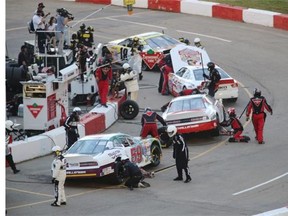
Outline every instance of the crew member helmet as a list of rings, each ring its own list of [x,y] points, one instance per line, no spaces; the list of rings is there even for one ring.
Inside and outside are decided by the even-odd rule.
[[[61,151],[61,147],[57,146],[54,146],[52,149],[53,152]]]
[[[10,120],[8,120],[5,122],[5,126],[7,130],[12,131],[13,131],[14,127],[14,122]]]
[[[139,38],[137,36],[133,38],[133,42],[138,42],[139,40]]]
[[[149,107],[146,107],[145,110],[145,112],[150,111],[151,111],[153,110]]]
[[[91,32],[94,32],[94,28],[92,26],[88,26],[87,30]]]
[[[174,137],[172,136],[176,135],[177,131],[177,129],[174,125],[170,125],[169,127],[168,125],[167,132],[167,133],[169,137]]]
[[[130,66],[128,63],[124,63],[123,65],[123,69],[126,70],[131,67]]]
[[[213,62],[209,62],[208,61],[207,66],[210,70],[215,68],[215,64]]]
[[[84,30],[86,27],[87,26],[83,23],[80,27],[81,30]]]
[[[197,43],[199,43],[201,42],[200,38],[195,38],[194,41],[195,45]]]
[[[76,106],[73,110],[74,113],[76,113],[80,114],[81,112],[81,108],[77,107]]]
[[[256,97],[260,97],[261,95],[261,90],[260,90],[256,88],[254,90],[254,96]]]
[[[228,111],[227,111],[229,115],[229,117],[235,117],[236,115],[235,108],[233,107],[228,108]]]
[[[75,33],[73,33],[71,37],[74,41],[75,40],[77,39],[77,34]]]

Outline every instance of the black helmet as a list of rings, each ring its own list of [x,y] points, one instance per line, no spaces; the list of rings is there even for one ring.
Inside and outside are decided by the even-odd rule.
[[[92,26],[88,26],[87,30],[91,32],[94,32],[94,28]]]
[[[215,64],[213,62],[209,62],[208,61],[207,66],[210,70],[215,68]]]
[[[261,95],[261,90],[260,90],[256,88],[254,90],[254,96],[256,97],[260,97]]]
[[[87,26],[83,23],[80,27],[81,30],[84,30],[86,27]]]
[[[72,39],[75,40],[77,39],[77,34],[75,33],[72,34]]]

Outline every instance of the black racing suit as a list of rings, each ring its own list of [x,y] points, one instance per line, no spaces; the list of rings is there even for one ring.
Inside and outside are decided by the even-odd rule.
[[[212,97],[214,97],[216,92],[217,92],[218,88],[218,82],[220,81],[221,77],[218,70],[214,68],[210,71],[209,76],[204,73],[203,76],[205,78],[206,78],[211,81],[208,87],[209,92],[207,93]]]
[[[67,149],[68,149],[78,140],[79,136],[77,125],[77,124],[79,120],[79,115],[74,112],[68,117],[67,118],[64,124],[64,126],[66,131],[67,141]]]
[[[128,160],[126,160],[124,165],[125,173],[128,177],[127,181],[125,182],[125,186],[130,187],[138,187],[138,183],[144,178],[140,169],[137,165]]]

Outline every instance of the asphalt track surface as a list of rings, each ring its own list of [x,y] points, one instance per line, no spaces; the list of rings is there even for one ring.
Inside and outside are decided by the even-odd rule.
[[[286,97],[288,76],[287,69],[288,32],[271,28],[206,17],[146,10],[142,9],[134,9],[134,16],[128,16],[125,8],[119,7],[52,0],[46,3],[45,11],[53,13],[58,8],[64,7],[76,17],[71,24],[73,32],[78,30],[83,18],[95,13],[84,22],[95,28],[95,41],[103,43],[130,35],[151,31],[162,31],[176,38],[185,37],[192,41],[196,37],[200,37],[211,59],[221,66],[240,82],[240,96],[236,103],[225,103],[226,108],[234,105],[238,114],[242,113],[255,87],[260,88],[273,108],[273,116],[267,116],[264,134],[266,145],[258,145],[254,139],[254,134],[251,122],[246,122],[243,116],[241,120],[245,126],[244,134],[251,137],[251,143],[227,143],[227,137],[212,138],[202,134],[194,135],[187,138],[190,152],[190,168],[192,180],[189,184],[172,180],[176,175],[171,148],[164,150],[162,164],[156,168],[157,173],[154,179],[146,179],[151,184],[151,188],[130,190],[119,186],[106,185],[105,180],[66,181],[67,206],[55,209],[49,205],[53,200],[53,188],[51,184],[50,167],[52,155],[21,163],[17,167],[22,171],[15,176],[10,169],[6,169],[6,208],[9,215],[147,215],[251,215],[286,206],[288,198],[287,141],[287,105],[288,101]],[[6,48],[10,57],[16,58],[23,42],[34,38],[28,33],[26,23],[31,17],[38,2],[25,0],[21,1],[9,0],[6,3]],[[140,82],[139,105],[142,109],[148,106],[157,110],[172,98],[168,96],[161,96],[157,91],[159,72],[144,72],[144,79]],[[133,121],[120,120],[107,130],[107,132],[119,131],[138,136],[140,131],[140,114]],[[94,12],[104,7],[98,14]]]

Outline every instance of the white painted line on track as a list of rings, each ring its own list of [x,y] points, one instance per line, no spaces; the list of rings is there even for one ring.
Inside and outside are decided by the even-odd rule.
[[[286,173],[285,173],[279,176],[268,181],[262,183],[255,186],[241,191],[233,194],[233,196],[234,196],[247,192],[262,186],[277,180],[286,176],[287,174],[288,176],[288,172]]]
[[[258,214],[256,215],[252,215],[255,216],[287,216],[288,214],[288,207],[284,207],[282,208],[276,209],[269,211]]]
[[[210,38],[226,42],[230,43],[233,41],[229,40],[222,38],[212,36],[198,33],[194,32],[183,31],[181,30],[176,30],[177,32],[189,34],[194,35],[200,36],[208,38]]]
[[[109,17],[104,18],[106,19],[120,22],[124,22],[133,24],[145,26],[157,28],[162,29],[167,29],[167,27],[165,27],[153,25],[142,23],[129,21],[116,19]]]

